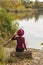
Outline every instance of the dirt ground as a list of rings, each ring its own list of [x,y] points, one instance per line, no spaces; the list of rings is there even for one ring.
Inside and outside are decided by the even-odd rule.
[[[43,65],[43,50],[37,49],[28,49],[32,51],[32,58],[34,59],[30,59],[24,58],[25,59],[21,58],[22,59],[15,57],[14,56],[15,59],[13,63],[9,63],[6,65]],[[9,56],[11,52],[15,50],[14,48],[4,48],[5,52],[6,52],[6,56]]]

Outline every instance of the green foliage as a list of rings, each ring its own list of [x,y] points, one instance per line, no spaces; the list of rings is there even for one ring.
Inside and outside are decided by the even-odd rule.
[[[7,12],[4,8],[1,8],[0,13],[0,38],[4,39],[4,43],[5,41],[6,40],[10,38],[8,37],[10,37],[17,31],[18,27],[18,23],[15,21],[14,25],[12,27],[12,22],[14,19],[11,14]]]
[[[4,49],[0,44],[0,62],[4,62],[4,57],[5,57],[4,53]]]
[[[40,44],[43,45],[43,43]]]
[[[39,2],[38,0],[35,0],[35,2],[29,0],[25,1],[26,0],[21,0],[21,2],[16,0],[4,0],[2,1],[1,2],[1,6],[5,8],[8,12],[15,12],[16,10],[19,11],[28,10],[28,8],[34,8],[32,9],[37,8],[35,9],[42,8],[43,10],[43,2]]]
[[[0,65],[5,65],[5,63],[0,63]]]
[[[18,10],[16,11],[21,10],[23,10],[29,8],[38,8],[36,9],[40,8],[43,8],[43,2],[39,2],[38,0],[35,0],[35,2],[28,0],[24,1],[26,0],[21,0],[21,2],[16,0],[5,0],[1,1],[1,6],[3,7],[8,11],[13,11]]]
[[[9,30],[10,30],[11,24],[10,20],[11,21],[12,21],[11,17],[10,17],[8,13],[7,15],[7,12],[2,9],[1,11],[0,9],[0,28],[3,32]]]

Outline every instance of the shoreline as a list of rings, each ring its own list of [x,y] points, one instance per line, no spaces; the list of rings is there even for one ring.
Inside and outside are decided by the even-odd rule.
[[[42,63],[43,63],[43,50],[40,50],[40,49],[28,48],[29,49],[29,51],[32,51],[32,57],[34,59],[24,58],[24,59],[21,57],[21,58],[19,57],[18,59],[17,57],[12,57],[12,59],[11,60],[16,59],[11,63],[11,65],[16,65],[17,64],[17,65],[43,65]],[[9,49],[9,48],[5,48],[5,52],[6,52],[8,58],[10,54],[10,52],[15,51],[15,48],[12,48],[12,49],[11,48]],[[9,52],[10,49],[10,52]],[[12,49],[14,49],[12,50]],[[9,64],[10,65],[10,63]]]
[[[4,47],[4,50],[7,51],[11,52],[14,51],[15,52],[16,51],[15,48],[12,48]],[[27,51],[33,51],[31,52],[36,51],[43,51],[43,49],[38,49],[32,48],[28,48]],[[24,49],[24,51],[25,51],[25,50]]]

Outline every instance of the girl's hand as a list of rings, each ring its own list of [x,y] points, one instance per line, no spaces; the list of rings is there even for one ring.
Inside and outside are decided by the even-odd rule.
[[[27,47],[26,50],[27,52]]]

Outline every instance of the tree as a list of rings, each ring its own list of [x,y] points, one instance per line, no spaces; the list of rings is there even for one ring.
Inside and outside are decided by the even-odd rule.
[[[35,0],[35,8],[38,8],[39,6],[39,1],[37,0]]]
[[[0,13],[0,40],[2,37],[3,41],[4,41],[8,39],[10,38],[8,37],[10,37],[16,32],[18,27],[18,23],[15,22],[15,23],[12,28],[12,21],[15,19],[11,16],[12,15],[5,10],[6,9],[1,8]]]

